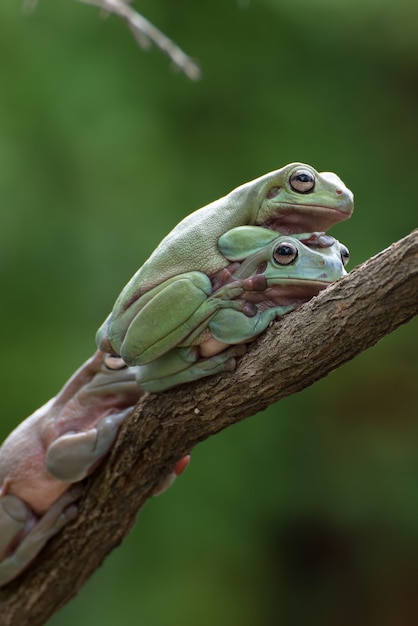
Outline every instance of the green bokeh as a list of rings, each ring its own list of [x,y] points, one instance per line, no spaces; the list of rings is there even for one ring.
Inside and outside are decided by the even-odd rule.
[[[140,52],[126,27],[114,17],[100,19],[96,9],[73,2],[42,0],[32,17],[23,17],[17,0],[3,0],[0,9],[0,186],[2,201],[0,236],[1,316],[3,354],[1,439],[24,417],[55,393],[76,367],[94,350],[94,335],[124,283],[180,218],[242,183],[296,159],[339,174],[356,195],[354,218],[331,231],[351,248],[351,268],[416,228],[418,153],[418,5],[415,0],[284,0],[141,1],[137,8],[200,62],[204,77],[197,84],[172,71],[166,58],[156,50]],[[48,622],[53,626],[79,625],[166,626],[177,624],[264,626],[371,624],[404,626],[418,579],[418,473],[417,324],[416,320],[314,386],[206,442],[195,450],[190,469],[168,494],[147,504],[130,536],[67,607]]]

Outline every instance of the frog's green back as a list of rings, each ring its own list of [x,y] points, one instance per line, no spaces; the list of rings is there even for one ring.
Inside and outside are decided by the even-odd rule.
[[[227,265],[225,257],[219,252],[217,243],[220,236],[230,229],[241,225],[254,224],[259,207],[263,199],[263,191],[268,180],[272,177],[273,173],[239,187],[227,195],[197,210],[182,220],[160,243],[149,258],[139,269],[124,288],[116,302],[114,310],[119,308],[119,303],[128,301],[133,297],[138,297],[155,286],[174,276],[191,271],[201,271],[209,275]]]
[[[138,297],[155,286],[174,276],[191,271],[201,271],[209,275],[225,267],[228,263],[219,250],[217,243],[219,238],[230,229],[238,226],[257,224],[257,215],[266,193],[271,186],[281,184],[284,174],[291,167],[288,165],[283,168],[266,174],[235,189],[225,196],[199,209],[186,217],[164,238],[148,259],[135,274],[124,288],[116,302],[114,312],[133,298]]]

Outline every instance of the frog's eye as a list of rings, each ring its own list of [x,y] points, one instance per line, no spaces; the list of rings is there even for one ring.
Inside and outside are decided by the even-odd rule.
[[[347,247],[341,244],[340,247],[341,261],[342,259],[343,266],[347,265],[347,264],[349,261],[350,255],[349,251]]]
[[[294,171],[291,176],[289,181],[291,186],[293,190],[299,193],[304,194],[313,191],[315,184],[315,178],[311,172],[304,169]]]
[[[281,265],[288,265],[293,263],[296,259],[298,255],[298,251],[296,247],[293,243],[289,242],[283,242],[278,244],[275,248],[273,252],[273,257],[276,262]]]
[[[126,363],[124,361],[120,356],[112,354],[107,354],[104,359],[104,364],[108,369],[113,370],[119,370],[127,367]]]

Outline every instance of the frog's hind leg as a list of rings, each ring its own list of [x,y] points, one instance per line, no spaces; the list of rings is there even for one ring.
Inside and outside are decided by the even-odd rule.
[[[174,350],[153,362],[137,368],[137,382],[140,387],[149,392],[160,392],[175,386],[193,381],[222,372],[233,371],[236,366],[236,358],[245,354],[247,348],[243,345],[236,345],[212,357],[201,359],[194,357],[195,349],[181,348]],[[168,365],[172,366],[171,372]]]
[[[35,515],[28,505],[15,495],[7,495],[0,499],[0,555],[3,554],[3,558],[0,562],[0,587],[8,583],[30,564],[46,543],[48,539],[60,531],[63,526],[77,515],[77,508],[74,502],[81,496],[82,486],[76,486],[64,493],[37,522]]]

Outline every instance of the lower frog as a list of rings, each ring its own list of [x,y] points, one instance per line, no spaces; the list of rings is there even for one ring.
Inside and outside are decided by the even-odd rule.
[[[71,378],[55,398],[39,409],[19,425],[8,437],[0,448],[0,586],[9,582],[30,564],[48,540],[77,515],[77,502],[82,492],[82,487],[79,483],[94,470],[112,447],[121,423],[131,412],[142,393],[135,381],[136,369],[128,366],[119,358],[97,351]],[[172,474],[157,487],[157,494],[166,489],[187,464],[188,456],[177,462]]]
[[[302,240],[307,236],[279,236],[271,230],[258,227],[245,226],[232,229],[220,238],[218,246],[230,261],[230,265],[211,277],[213,290],[203,298],[203,292],[194,300],[185,303],[179,298],[178,307],[170,308],[169,315],[153,295],[146,307],[137,313],[134,334],[130,328],[125,337],[123,355],[138,365],[136,374],[138,383],[145,391],[158,392],[174,386],[235,368],[236,358],[246,351],[245,345],[257,337],[277,317],[296,309],[333,282],[346,274],[345,266],[349,257],[348,249],[332,237],[323,235],[309,236],[308,245]],[[150,359],[149,354],[159,354],[157,359]]]

